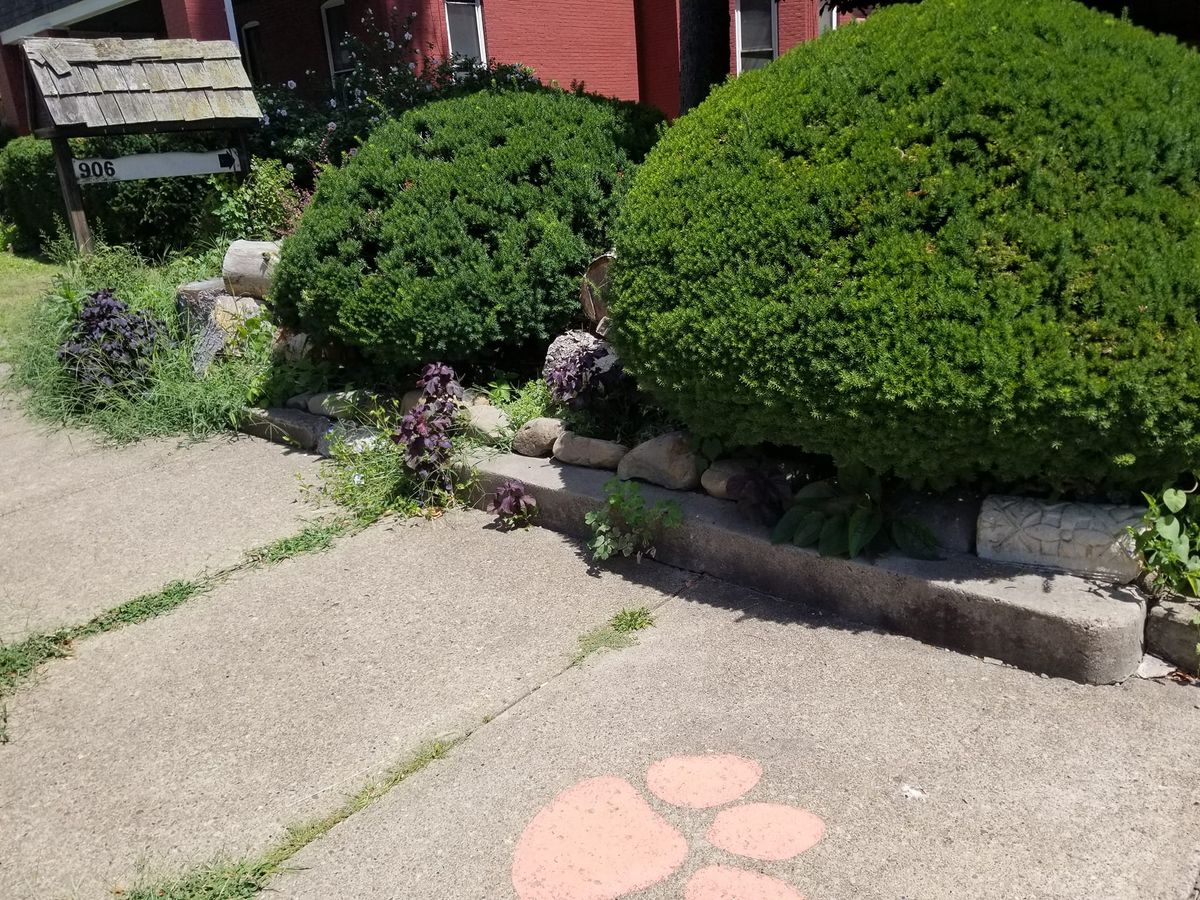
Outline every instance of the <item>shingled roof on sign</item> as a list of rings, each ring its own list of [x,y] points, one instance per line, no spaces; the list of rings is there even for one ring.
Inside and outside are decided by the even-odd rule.
[[[42,38],[32,38],[21,42],[33,77],[32,130],[40,137],[70,137],[90,135],[249,127],[258,124],[262,115],[235,44],[226,41]]]

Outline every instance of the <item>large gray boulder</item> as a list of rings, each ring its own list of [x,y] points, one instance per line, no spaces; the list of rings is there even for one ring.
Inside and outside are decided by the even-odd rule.
[[[548,379],[555,368],[564,362],[582,353],[593,350],[600,350],[600,355],[595,363],[600,373],[606,373],[617,364],[618,358],[615,350],[610,343],[583,330],[572,330],[556,338],[548,348],[542,372],[544,378]]]
[[[280,245],[276,242],[252,241],[233,241],[224,258],[222,272],[226,290],[231,295],[265,299],[270,293],[280,253]]]
[[[703,467],[701,459],[692,449],[687,436],[681,432],[672,432],[640,444],[623,457],[618,468],[618,477],[624,480],[638,479],[673,490],[692,490],[700,486]]]
[[[730,495],[730,481],[734,478],[747,475],[754,471],[756,467],[753,461],[732,459],[714,461],[701,475],[701,485],[708,494],[719,499],[736,499]]]
[[[307,409],[311,413],[341,420],[368,421],[373,413],[379,408],[379,398],[371,392],[362,390],[351,390],[349,391],[325,392],[312,395],[307,401]]]
[[[513,440],[512,448],[515,453],[530,457],[543,457],[552,455],[555,442],[566,432],[562,420],[556,418],[540,417],[526,422],[517,432]]]
[[[625,455],[629,452],[629,448],[615,442],[585,437],[566,430],[556,441],[553,448],[553,457],[563,463],[601,469],[615,470]]]
[[[503,439],[511,430],[509,418],[501,409],[488,405],[474,405],[461,408],[469,435],[485,441],[494,441]]]

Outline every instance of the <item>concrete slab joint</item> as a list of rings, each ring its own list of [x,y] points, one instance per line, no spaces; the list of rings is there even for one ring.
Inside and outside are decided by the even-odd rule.
[[[648,502],[671,499],[683,506],[684,525],[662,536],[657,559],[670,565],[701,572],[789,600],[798,600],[846,618],[974,655],[997,659],[1025,669],[1088,683],[1114,683],[1130,677],[1140,663],[1147,607],[1137,591],[1066,573],[1044,573],[953,552],[937,562],[886,555],[870,561],[823,558],[814,551],[770,543],[765,529],[745,521],[732,504],[699,494],[683,494],[643,484],[642,491]],[[588,534],[583,516],[603,503],[606,472],[513,455],[501,455],[478,461],[483,490],[494,490],[501,481],[516,480],[525,484],[538,501],[540,525],[582,537]]]

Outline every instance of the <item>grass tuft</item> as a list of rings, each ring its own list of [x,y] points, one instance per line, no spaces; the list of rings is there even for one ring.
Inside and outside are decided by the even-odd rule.
[[[285,864],[298,852],[356,813],[368,807],[401,783],[436,760],[444,758],[462,738],[430,741],[407,758],[378,777],[368,781],[339,807],[326,815],[289,826],[282,840],[259,856],[236,860],[218,860],[181,875],[136,887],[125,895],[126,900],[247,900],[265,889],[271,878],[283,871]]]
[[[355,528],[355,524],[347,519],[340,518],[313,523],[298,533],[261,547],[250,550],[245,555],[246,565],[271,565],[297,556],[324,551],[332,547],[335,541]]]
[[[646,606],[636,608],[624,608],[614,615],[609,621],[609,625],[619,633],[628,633],[648,628],[654,625],[655,621],[653,614]]]
[[[637,642],[633,632],[650,627],[654,624],[654,616],[647,607],[625,608],[616,613],[605,625],[596,628],[580,636],[576,652],[570,665],[579,665],[590,656],[600,651],[622,649],[632,646]]]

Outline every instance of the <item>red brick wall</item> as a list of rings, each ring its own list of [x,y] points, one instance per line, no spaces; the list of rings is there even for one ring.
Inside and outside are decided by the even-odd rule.
[[[636,15],[637,58],[639,79],[638,88],[638,99],[656,106],[670,118],[678,115],[680,104],[680,61],[678,0],[636,0]]]
[[[169,38],[193,38],[203,40],[226,40],[230,38],[226,9],[224,0],[162,0],[163,12]]]

